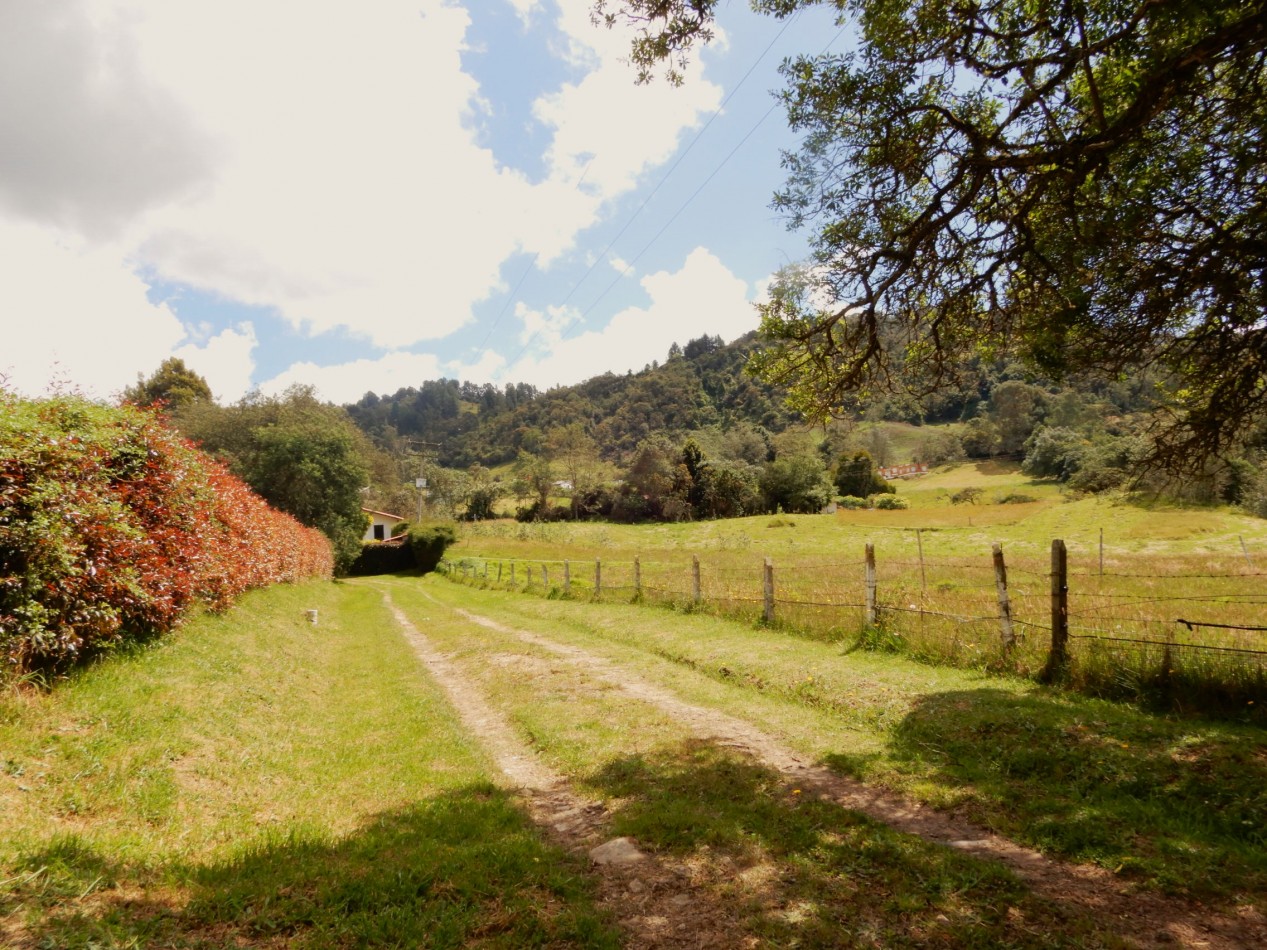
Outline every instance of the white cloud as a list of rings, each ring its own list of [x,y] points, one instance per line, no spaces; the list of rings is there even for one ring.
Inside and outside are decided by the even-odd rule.
[[[243,324],[192,343],[170,308],[148,303],[143,273],[213,293],[233,302],[273,308],[295,327],[314,333],[345,327],[390,351],[445,337],[471,319],[473,306],[501,287],[500,265],[515,253],[537,253],[540,269],[564,254],[612,201],[673,152],[684,133],[717,103],[721,90],[693,75],[682,89],[636,87],[626,62],[629,32],[595,29],[588,20],[589,0],[561,0],[559,20],[568,58],[585,75],[536,101],[535,113],[552,134],[545,179],[535,183],[479,145],[480,88],[461,68],[473,1],[411,0],[355,5],[253,0],[53,0],[0,5],[0,126],[7,130],[0,156],[0,242],[15,277],[0,284],[0,314],[36,314],[0,341],[0,370],[10,365],[13,383],[39,391],[54,359],[68,378],[105,396],[178,352],[228,400],[247,387],[256,340],[254,328]],[[433,358],[398,354],[367,364],[353,398],[393,377],[390,359],[410,364],[406,386],[446,368]],[[348,391],[352,369],[299,364],[278,377]],[[548,6],[536,0],[509,0],[529,26],[524,41],[541,41]],[[504,362],[485,354],[470,370],[493,375]]]
[[[541,0],[507,0],[519,16],[522,22],[526,24],[530,21],[532,15],[539,11],[542,6]]]
[[[722,88],[698,77],[698,68],[688,68],[683,86],[675,88],[664,82],[638,87],[627,59],[633,31],[627,24],[610,30],[594,27],[589,18],[591,0],[561,0],[560,26],[568,37],[570,59],[588,69],[584,78],[536,101],[533,114],[555,132],[547,157],[555,179],[574,180],[581,177],[605,199],[632,189],[640,175],[671,157],[677,149],[681,132],[699,124],[705,115],[717,109],[722,97]]]
[[[209,175],[214,147],[176,100],[141,74],[136,45],[130,35],[106,22],[94,23],[85,0],[47,0],[0,4],[0,128],[4,128],[4,147],[0,149],[0,207],[30,220],[61,225],[98,237],[115,235],[134,215],[183,195]]]
[[[757,321],[746,281],[736,277],[710,250],[700,247],[692,251],[677,272],[662,271],[642,278],[641,285],[650,299],[648,305],[628,308],[618,313],[604,329],[568,335],[567,326],[576,311],[551,308],[547,313],[521,308],[516,313],[524,322],[525,338],[535,337],[533,354],[510,366],[501,375],[506,381],[525,381],[541,387],[573,384],[603,371],[637,370],[654,360],[664,361],[670,341],[682,344],[706,334],[732,340],[754,329]]]
[[[188,367],[206,379],[216,399],[223,403],[236,401],[252,389],[251,378],[255,365],[253,353],[258,343],[254,326],[249,322],[243,322],[235,327],[227,328],[201,343],[189,343],[178,348],[173,355],[184,360]]]
[[[0,220],[0,259],[10,263],[0,284],[0,322],[5,327],[0,342],[0,374],[7,374],[11,388],[33,397],[43,393],[52,379],[62,378],[89,396],[105,398],[136,382],[137,374],[151,374],[186,334],[179,320],[165,304],[152,304],[147,298],[147,285],[132,272],[116,249],[85,247],[82,242],[70,243],[44,228]]]
[[[441,362],[435,355],[394,352],[375,359],[361,359],[337,365],[319,366],[310,362],[296,363],[280,374],[262,384],[259,388],[265,394],[279,394],[291,385],[314,385],[322,399],[341,404],[355,402],[369,391],[384,394],[393,393],[402,387],[416,386],[423,380],[440,378],[444,374]]]

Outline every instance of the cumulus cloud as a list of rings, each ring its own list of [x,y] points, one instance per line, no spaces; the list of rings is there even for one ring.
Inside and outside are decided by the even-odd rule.
[[[261,385],[259,390],[268,395],[279,394],[292,385],[313,385],[322,399],[341,404],[355,402],[370,391],[380,394],[394,393],[401,388],[418,385],[421,381],[445,376],[440,360],[433,354],[391,353],[376,359],[361,359],[337,365],[319,366],[310,362],[297,363]]]
[[[634,85],[628,59],[631,28],[596,29],[589,18],[590,0],[562,0],[559,24],[567,38],[567,55],[586,71],[583,78],[539,99],[533,107],[536,118],[553,129],[553,140],[547,154],[554,178],[575,179],[582,177],[605,199],[632,189],[641,174],[670,158],[677,149],[682,132],[699,124],[703,116],[717,109],[723,95],[720,87],[701,78],[698,68],[688,69],[684,84],[677,89],[663,82],[641,87]]]
[[[603,330],[574,332],[575,311],[551,308],[544,312],[520,307],[516,313],[524,323],[524,339],[533,341],[533,351],[521,361],[511,364],[502,374],[506,380],[525,381],[541,387],[573,384],[594,375],[599,368],[616,372],[639,369],[654,360],[664,360],[670,341],[682,344],[706,334],[731,340],[755,329],[756,320],[747,283],[732,273],[710,250],[700,247],[691,252],[676,272],[663,271],[645,276],[640,283],[650,301],[644,306],[632,306],[618,313]]]
[[[234,327],[227,328],[204,340],[187,343],[174,351],[173,355],[184,360],[188,367],[206,379],[216,399],[224,403],[236,401],[252,389],[251,379],[255,364],[253,354],[258,342],[254,326],[249,322],[243,322]]]
[[[127,33],[92,18],[84,0],[49,0],[0,4],[0,126],[5,132],[0,152],[0,207],[30,220],[72,228],[96,237],[112,236],[137,214],[186,193],[209,176],[214,145],[173,97],[142,75],[136,47]]]
[[[164,0],[49,0],[0,6],[0,241],[11,240],[20,278],[0,289],[0,305],[49,315],[0,346],[0,364],[26,382],[46,379],[50,358],[88,388],[124,386],[174,352],[184,356],[229,400],[241,392],[254,364],[255,328],[238,325],[190,342],[172,310],[145,300],[145,275],[276,312],[297,331],[314,334],[343,328],[396,355],[419,342],[443,339],[472,319],[472,308],[503,287],[499,268],[514,254],[533,254],[543,270],[572,250],[580,234],[672,151],[719,99],[721,90],[693,74],[682,89],[635,87],[625,62],[630,33],[592,28],[588,0],[509,0],[535,43],[552,37],[574,68],[575,81],[538,96],[529,117],[549,134],[544,177],[505,166],[480,141],[481,87],[461,66],[474,4],[440,0],[353,5],[281,0],[221,0],[211,5]],[[411,383],[446,367],[406,354]],[[486,355],[470,369],[490,375],[505,370],[504,360]],[[35,229],[29,244],[16,241],[20,219],[59,230]],[[325,371],[300,363],[285,374],[290,381]],[[335,366],[323,377],[332,388],[350,371]],[[38,286],[26,278],[34,272],[51,276]],[[95,368],[92,356],[113,357]]]
[[[135,382],[138,374],[150,374],[186,335],[180,321],[166,305],[149,302],[147,285],[134,274],[116,250],[71,243],[43,227],[0,220],[0,260],[22,264],[7,268],[0,284],[0,318],[5,328],[0,341],[0,374],[6,374],[13,389],[31,396],[41,395],[50,379],[65,379],[88,395],[105,398]]]

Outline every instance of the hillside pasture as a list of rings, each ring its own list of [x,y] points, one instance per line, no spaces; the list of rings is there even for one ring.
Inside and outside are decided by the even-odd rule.
[[[465,526],[449,558],[471,581],[591,598],[597,577],[603,599],[639,598],[756,621],[766,618],[764,564],[770,559],[775,587],[772,623],[788,631],[828,639],[855,640],[939,662],[1037,675],[1046,667],[1051,646],[1051,544],[1057,538],[1067,544],[1071,652],[1070,681],[1095,693],[1258,718],[1267,699],[1267,633],[1260,631],[1267,560],[1267,523],[1226,509],[1189,509],[1062,494],[1054,485],[1028,480],[1012,464],[967,465],[899,484],[899,493],[913,500],[907,511],[842,510],[832,515],[762,516],[720,521],[654,525],[485,523]],[[1013,638],[1006,644],[991,546],[1003,549]],[[866,626],[865,546],[875,548],[877,625]],[[948,494],[966,484],[985,488],[977,504],[950,504]],[[990,504],[990,498],[1029,494],[1033,502]],[[699,559],[698,596],[694,562]]]

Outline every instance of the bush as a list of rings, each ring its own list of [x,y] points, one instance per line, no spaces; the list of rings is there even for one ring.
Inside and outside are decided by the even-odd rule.
[[[1012,504],[1023,504],[1032,502],[1037,500],[1032,496],[1016,492],[1012,492],[996,497],[996,503],[1001,505]]]
[[[415,526],[409,530],[408,538],[415,564],[424,573],[433,572],[443,557],[445,550],[457,540],[456,531],[452,524],[438,522]]]
[[[245,589],[310,576],[331,576],[331,546],[323,535],[274,510],[217,463],[182,440],[149,411],[133,407],[108,408],[74,396],[29,402],[0,391],[0,660],[13,671],[64,667],[87,654],[171,630],[196,603],[224,609]]]
[[[362,576],[394,573],[415,568],[415,556],[407,538],[402,537],[391,540],[364,542],[359,556],[349,568],[349,575]]]
[[[904,498],[895,495],[884,494],[873,497],[869,500],[874,508],[882,510],[900,510],[909,508],[909,502]]]
[[[846,495],[838,499],[838,507],[850,510],[864,509],[870,506],[865,498],[850,495]]]
[[[966,504],[977,504],[984,493],[984,489],[979,487],[971,486],[960,490],[950,496],[950,500],[953,505]]]

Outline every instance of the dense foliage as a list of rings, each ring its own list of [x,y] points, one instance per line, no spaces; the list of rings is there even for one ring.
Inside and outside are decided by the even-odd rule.
[[[321,402],[310,387],[293,387],[278,397],[253,394],[228,407],[198,401],[172,416],[180,431],[226,463],[229,469],[269,503],[308,526],[322,530],[333,544],[336,569],[344,573],[359,554],[366,523],[360,507],[368,500],[361,494],[370,479],[369,467],[376,450],[341,408]]]
[[[196,603],[224,609],[241,591],[277,582],[331,574],[331,548],[323,535],[274,510],[216,462],[190,446],[149,412],[133,407],[109,408],[72,396],[29,402],[0,391],[0,658],[8,670],[63,666],[86,654],[170,630]]]
[[[205,378],[188,368],[181,358],[172,357],[165,360],[154,373],[147,377],[139,376],[136,384],[123,390],[124,401],[146,408],[156,407],[160,409],[177,412],[199,402],[211,402],[213,397],[210,387]]]
[[[476,463],[491,467],[515,461],[521,451],[539,455],[547,450],[553,433],[579,423],[602,457],[611,460],[630,455],[644,439],[664,435],[678,441],[691,432],[710,427],[727,429],[741,423],[778,433],[799,420],[783,403],[783,391],[754,378],[744,370],[755,345],[754,333],[727,345],[718,337],[705,336],[671,348],[668,360],[625,375],[606,373],[576,385],[543,392],[525,384],[507,384],[504,389],[454,380],[432,380],[385,395],[370,393],[346,409],[354,421],[383,447],[402,451],[404,439],[419,439],[439,444],[438,461],[441,466],[465,469]]]
[[[415,566],[425,573],[435,570],[448,547],[456,542],[457,538],[453,525],[441,522],[433,522],[410,527],[408,534],[408,544],[413,553]]]
[[[799,150],[784,157],[790,180],[774,201],[794,225],[812,228],[815,264],[775,293],[761,326],[772,347],[757,360],[765,378],[788,383],[800,408],[817,415],[849,404],[858,393],[894,383],[932,390],[974,355],[1014,354],[1049,378],[1090,370],[1105,376],[1156,367],[1169,419],[1155,434],[1153,456],[1174,466],[1198,470],[1209,457],[1227,452],[1267,409],[1267,138],[1267,4],[1260,0],[1034,0],[752,0],[755,9],[782,18],[808,7],[827,7],[858,33],[856,50],[801,56],[784,64],[789,123],[803,137]],[[673,72],[694,41],[707,40],[718,0],[595,0],[595,13],[612,21],[623,16],[643,28],[632,54],[642,80],[665,60]]]

